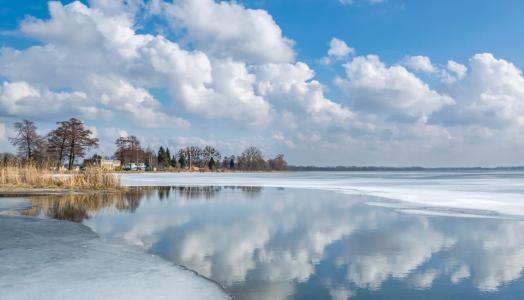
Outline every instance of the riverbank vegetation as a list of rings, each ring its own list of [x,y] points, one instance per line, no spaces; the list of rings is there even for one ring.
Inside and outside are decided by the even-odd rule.
[[[66,121],[58,122],[58,127],[44,137],[38,134],[36,125],[30,119],[14,123],[15,136],[9,138],[10,142],[17,148],[17,155],[5,153],[0,155],[0,186],[6,188],[55,188],[78,189],[112,189],[120,187],[120,182],[118,177],[100,168],[93,167],[80,170],[74,170],[76,160],[84,156],[89,149],[98,146],[98,139],[94,138],[91,131],[78,119],[72,118]]]
[[[144,148],[139,138],[132,135],[119,137],[115,142],[116,151],[111,157],[94,154],[88,159],[84,159],[88,153],[99,147],[99,141],[88,127],[80,119],[70,118],[69,120],[57,122],[57,127],[45,135],[40,135],[34,121],[26,120],[14,123],[14,135],[8,139],[17,150],[17,154],[4,153],[0,155],[0,186],[5,187],[17,187],[64,188],[78,189],[91,188],[97,189],[116,188],[120,186],[119,177],[114,175],[114,171],[170,171],[174,172],[187,171],[247,172],[262,171],[285,171],[288,167],[283,154],[279,154],[270,159],[265,159],[261,150],[253,146],[246,149],[238,155],[222,155],[220,151],[212,146],[181,146],[173,152],[166,146],[160,145],[156,151],[151,147]]]
[[[57,172],[51,168],[28,163],[19,163],[13,162],[5,163],[0,164],[0,186],[4,188],[58,188],[82,190],[83,189],[117,189],[121,187],[119,177],[99,168],[90,168],[80,171],[75,172],[67,171]]]

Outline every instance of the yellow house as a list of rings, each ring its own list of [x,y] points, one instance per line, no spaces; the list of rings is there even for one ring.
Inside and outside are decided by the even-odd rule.
[[[110,170],[114,170],[120,168],[121,166],[121,162],[118,160],[113,160],[103,159],[100,161],[100,165],[102,169]]]

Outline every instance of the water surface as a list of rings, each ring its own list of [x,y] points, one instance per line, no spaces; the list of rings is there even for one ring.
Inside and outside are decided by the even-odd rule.
[[[88,195],[35,197],[30,199],[34,207],[21,211],[27,215],[72,220],[89,226],[105,240],[116,241],[141,248],[175,263],[183,265],[218,282],[237,299],[520,299],[524,292],[522,273],[524,266],[524,225],[522,221],[478,216],[471,218],[402,214],[395,208],[371,206],[366,203],[385,201],[367,196],[356,196],[327,191],[289,188],[192,186],[194,187],[160,187],[138,188],[121,195]]]

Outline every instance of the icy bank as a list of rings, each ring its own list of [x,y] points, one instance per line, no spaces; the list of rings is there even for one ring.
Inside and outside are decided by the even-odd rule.
[[[524,216],[524,172],[446,172],[428,171],[426,172],[304,172],[270,173],[173,173],[123,174],[121,178],[123,184],[130,186],[166,186],[173,185],[182,186],[186,185],[247,186],[258,186],[300,188],[329,190],[356,195],[362,194],[402,201],[396,208],[400,210],[404,209],[412,212],[433,214],[437,211],[453,214],[466,212],[475,215],[510,215],[520,217]]]
[[[70,222],[19,217],[0,216],[0,298],[6,299],[230,299],[218,285],[195,274],[156,257],[147,254],[139,250],[115,244],[103,242],[86,226]]]

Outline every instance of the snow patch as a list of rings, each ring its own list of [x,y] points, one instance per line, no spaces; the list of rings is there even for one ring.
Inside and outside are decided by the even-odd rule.
[[[0,256],[2,260],[0,267],[0,290],[1,298],[6,300],[17,299],[230,299],[218,285],[190,271],[174,265],[155,256],[149,255],[139,250],[121,245],[103,242],[86,226],[70,222],[32,218],[0,216]]]
[[[423,210],[450,209],[459,211],[467,209],[469,214],[476,214],[485,216],[486,211],[494,212],[500,215],[524,216],[524,172],[445,172],[429,171],[427,172],[299,172],[277,173],[165,173],[123,174],[121,180],[124,185],[131,186],[253,186],[314,189],[328,190],[355,195],[366,195],[402,201],[407,208]]]

